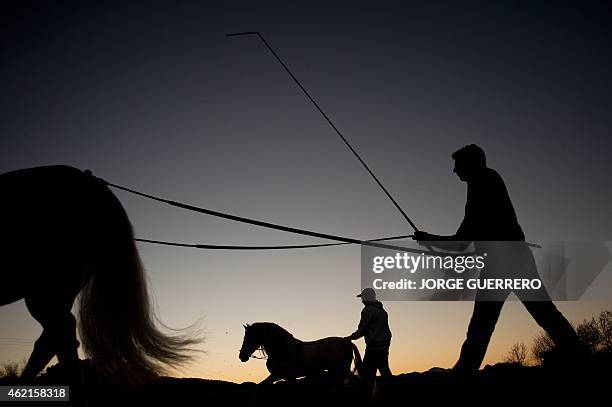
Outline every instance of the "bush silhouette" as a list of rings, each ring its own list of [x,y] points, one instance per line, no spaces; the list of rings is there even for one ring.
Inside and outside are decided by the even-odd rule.
[[[0,378],[18,378],[22,372],[24,363],[22,363],[11,361],[6,361],[0,365]]]
[[[582,322],[576,327],[576,332],[581,343],[592,353],[612,353],[612,311],[607,310],[600,312],[597,316]],[[535,364],[542,364],[545,355],[554,349],[554,343],[550,337],[544,332],[540,332],[533,341],[531,351]],[[513,351],[515,344],[511,350],[509,356]]]
[[[527,347],[524,343],[520,342],[521,343],[515,343],[510,350],[504,359],[504,363],[513,363],[518,364],[525,367],[528,363],[528,354]]]

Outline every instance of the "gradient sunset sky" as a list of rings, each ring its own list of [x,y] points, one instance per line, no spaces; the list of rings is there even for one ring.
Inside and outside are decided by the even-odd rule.
[[[612,190],[610,186],[612,139],[612,13],[608,2],[486,2],[282,1],[130,2],[2,1],[0,13],[0,172],[39,165],[66,164],[89,170],[108,181],[210,209],[316,231],[364,239],[411,233],[410,227],[257,38],[225,38],[225,33],[260,30],[421,229],[438,234],[453,234],[462,219],[466,187],[453,175],[450,154],[464,144],[477,143],[486,151],[489,165],[504,177],[527,240],[612,240]],[[236,381],[259,381],[267,375],[263,360],[238,361],[244,323],[275,321],[303,340],[350,335],[359,321],[360,248],[348,246],[276,252],[207,251],[139,244],[160,318],[171,327],[182,327],[200,319],[206,337],[201,358],[178,374]],[[473,303],[386,302],[393,334],[390,361],[394,373],[452,366],[459,354]],[[117,191],[133,223],[138,237],[193,243],[254,245],[317,243],[321,241],[189,213]],[[41,330],[22,301],[0,308],[0,361],[26,358]],[[539,329],[520,303],[507,303],[484,363],[498,362],[514,342],[530,342]],[[557,304],[569,319],[578,322],[612,306],[612,299],[600,302],[567,302]]]

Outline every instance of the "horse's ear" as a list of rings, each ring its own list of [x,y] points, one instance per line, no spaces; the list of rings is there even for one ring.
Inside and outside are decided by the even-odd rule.
[[[243,324],[243,326],[246,330],[249,326],[249,324]]]

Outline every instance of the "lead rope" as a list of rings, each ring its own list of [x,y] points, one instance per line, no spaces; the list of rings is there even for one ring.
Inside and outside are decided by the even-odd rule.
[[[141,192],[132,189],[108,182],[100,178],[96,179],[108,186],[122,190],[143,197],[187,210],[210,215],[239,222],[282,231],[346,243],[368,246],[397,251],[408,252],[419,254],[427,254],[438,255],[438,253],[424,250],[414,249],[381,243],[377,242],[387,238],[377,239],[371,241],[367,241],[335,235],[328,234],[271,223],[238,216],[195,206],[155,196]]]

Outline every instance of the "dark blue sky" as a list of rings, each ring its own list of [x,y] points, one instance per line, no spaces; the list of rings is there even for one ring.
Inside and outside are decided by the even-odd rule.
[[[452,173],[451,153],[466,143],[478,143],[486,150],[489,164],[504,177],[528,240],[610,240],[612,233],[612,191],[609,184],[612,118],[612,15],[609,2],[311,2],[118,2],[4,1],[0,15],[0,171],[59,162],[89,169],[109,181],[213,209],[327,233],[366,238],[412,232],[368,175],[273,58],[255,38],[224,38],[227,32],[258,30],[263,33],[417,224],[432,233],[453,233],[462,218],[466,187]],[[359,250],[349,248],[269,254],[204,253],[180,249],[141,246],[158,302],[170,325],[182,325],[204,315],[213,343],[231,343],[212,364],[234,363],[241,323],[272,319],[307,336],[349,334],[360,310],[352,295],[359,287]],[[307,239],[184,213],[118,192],[140,237],[217,244],[268,244],[313,241]],[[457,317],[454,305],[396,304],[398,333],[402,314],[445,316],[452,342],[440,344],[453,359],[468,322],[469,303]],[[21,325],[19,304],[0,314],[1,319]],[[407,352],[400,366],[418,366]],[[582,305],[574,304],[565,311],[581,316]],[[32,327],[21,327],[24,336],[36,336]],[[530,320],[519,306],[517,322]],[[214,336],[229,330],[230,341]],[[410,337],[416,344],[429,342],[421,337]],[[534,332],[527,321],[523,336]],[[316,319],[329,314],[329,322]]]

